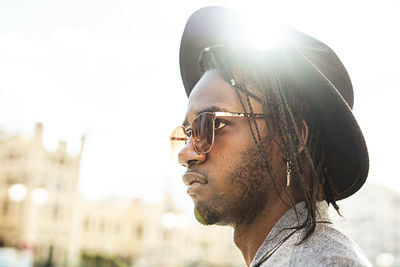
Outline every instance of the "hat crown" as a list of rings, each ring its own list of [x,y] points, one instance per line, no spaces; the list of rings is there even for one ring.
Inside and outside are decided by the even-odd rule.
[[[198,53],[185,53],[184,49],[180,50],[182,80],[188,96],[202,74],[198,65],[194,66],[185,66],[181,63],[187,61],[193,62],[197,61],[201,51],[205,48],[210,46],[221,45],[230,47],[234,47],[238,45],[238,41],[245,36],[242,25],[240,23],[238,14],[232,10],[222,7],[213,6],[200,9],[193,13],[187,22],[182,39],[181,44],[186,43],[186,40],[191,40],[192,51],[198,51]],[[286,28],[282,36],[284,36],[285,44],[296,48],[313,63],[328,80],[333,84],[350,108],[352,109],[353,105],[353,90],[350,78],[345,68],[340,60],[333,50],[324,43],[294,29],[290,28]],[[194,77],[187,79],[184,77],[189,75]],[[188,60],[185,58],[192,58]]]

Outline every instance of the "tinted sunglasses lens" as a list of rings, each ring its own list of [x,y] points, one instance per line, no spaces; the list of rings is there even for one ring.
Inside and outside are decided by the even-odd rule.
[[[194,119],[192,126],[192,134],[193,142],[195,150],[199,153],[208,153],[211,149],[214,139],[214,123],[215,113],[202,113]]]
[[[181,149],[187,144],[188,140],[188,138],[183,127],[181,126],[179,126],[173,131],[170,137],[171,142],[171,146],[172,150],[173,158],[176,159],[178,158],[178,154]]]

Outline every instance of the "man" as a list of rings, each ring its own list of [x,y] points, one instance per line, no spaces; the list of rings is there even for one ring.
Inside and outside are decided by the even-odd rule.
[[[194,202],[196,219],[203,224],[228,225],[234,227],[234,242],[241,251],[247,266],[370,266],[369,262],[356,244],[333,227],[327,215],[328,203],[338,211],[336,202],[355,193],[365,182],[368,172],[368,154],[362,133],[351,111],[353,100],[352,86],[346,70],[334,52],[323,43],[292,29],[287,29],[281,33],[281,45],[269,50],[252,49],[243,42],[246,38],[235,13],[221,7],[208,7],[195,12],[188,20],[182,39],[180,51],[180,62],[182,78],[189,99],[185,122],[172,133],[171,140],[173,146],[180,146],[179,162],[188,168],[182,179],[188,187],[187,192]]]

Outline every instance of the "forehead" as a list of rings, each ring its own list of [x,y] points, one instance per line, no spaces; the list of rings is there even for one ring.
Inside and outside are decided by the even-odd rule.
[[[220,111],[243,112],[243,108],[240,103],[237,94],[231,84],[224,80],[218,70],[208,70],[202,77],[193,89],[189,97],[187,112],[185,121],[190,123],[197,114],[207,111]]]

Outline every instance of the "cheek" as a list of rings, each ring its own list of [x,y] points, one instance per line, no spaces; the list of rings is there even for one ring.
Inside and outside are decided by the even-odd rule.
[[[256,153],[256,147],[254,141],[251,136],[243,135],[240,133],[230,135],[225,135],[224,138],[219,138],[214,144],[212,151],[207,155],[207,160],[205,164],[209,166],[210,176],[214,179],[214,183],[218,185],[221,189],[226,188],[233,189],[229,188],[233,181],[230,181],[228,176],[240,166],[242,166],[246,158],[243,157],[244,152],[249,150],[249,148],[253,148]]]
[[[240,125],[236,125],[218,135],[216,134],[212,150],[207,155],[207,160],[202,164],[210,172],[209,175],[216,178],[225,176],[238,166],[243,164],[243,162],[247,157],[242,156],[250,150],[254,150],[254,153],[259,153],[247,121],[243,120]],[[258,128],[261,136],[266,137],[266,130],[265,123],[258,123]],[[271,140],[264,141],[264,146],[270,155],[271,150]],[[257,136],[256,132],[253,133]]]
[[[218,173],[220,175],[228,172],[233,168],[234,168],[238,161],[240,161],[240,154],[247,145],[243,140],[242,136],[234,135],[224,136],[224,138],[219,138],[215,140],[213,148],[207,156],[206,164],[212,167],[213,171]]]
[[[246,124],[242,123],[242,124],[231,127],[227,129],[224,128],[220,133],[216,133],[213,147],[212,151],[214,151],[218,154],[224,155],[228,155],[233,157],[239,152],[245,150],[250,146],[254,145],[254,141],[249,128]]]
[[[218,172],[225,172],[230,170],[242,161],[242,155],[244,151],[247,151],[251,148],[257,149],[257,148],[250,129],[249,130],[248,122],[244,119],[241,123],[222,131],[218,134],[215,135],[213,147],[211,151],[207,155],[207,160],[204,164],[216,167]],[[261,136],[265,136],[266,132],[264,123],[258,123],[258,127]],[[258,134],[255,132],[253,133],[256,135]]]

